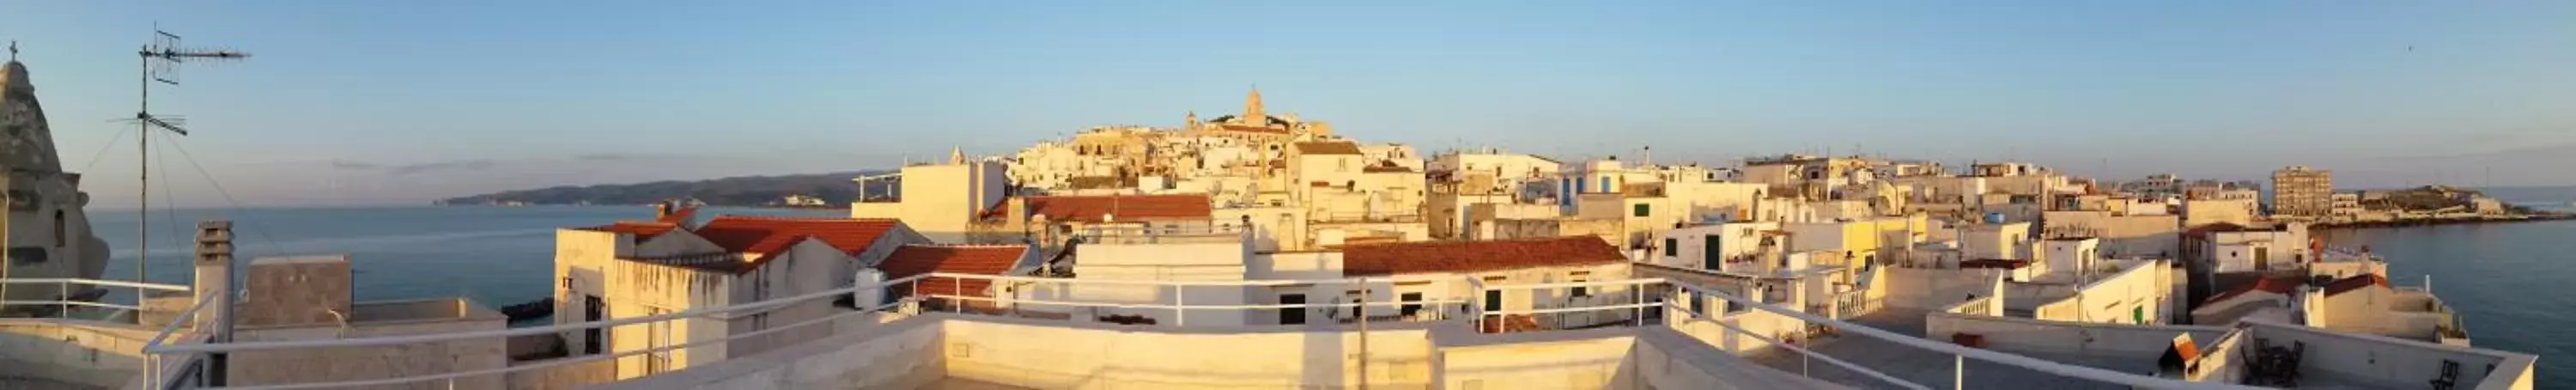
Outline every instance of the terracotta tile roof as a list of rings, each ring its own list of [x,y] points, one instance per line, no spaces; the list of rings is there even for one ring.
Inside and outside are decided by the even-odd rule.
[[[2389,283],[2385,278],[2377,274],[2364,274],[2336,280],[2323,286],[2324,294],[2331,296],[2372,286],[2388,287]]]
[[[1156,219],[1200,219],[1211,218],[1212,202],[1206,194],[1181,194],[1177,195],[1096,195],[1074,196],[1031,196],[1022,198],[1030,215],[1042,215],[1052,222],[1070,221],[1087,222],[1101,222],[1113,216],[1118,219],[1129,221]]]
[[[1623,262],[1627,259],[1614,247],[1595,236],[1575,236],[1504,240],[1415,242],[1349,245],[1343,248],[1343,274],[1347,276],[1429,273],[1471,272],[1557,266],[1595,265]]]
[[[877,268],[885,272],[888,280],[904,278],[935,272],[986,275],[1002,275],[1016,265],[1029,250],[1027,245],[985,245],[967,246],[923,245],[913,244],[898,248]],[[913,286],[915,293],[978,296],[989,296],[987,289],[991,284],[990,280],[933,277],[923,279]]]
[[[573,228],[579,230],[617,233],[633,235],[639,239],[647,239],[668,232],[677,228],[677,224],[653,222],[621,221],[609,225]]]
[[[2210,297],[2203,303],[2213,303],[2223,301],[2256,291],[2263,291],[2285,295],[2295,292],[2300,285],[2297,278],[2262,278],[2253,283],[2241,288]]]
[[[1301,154],[1324,155],[1357,155],[1362,153],[1355,143],[1349,142],[1296,142],[1294,146]]]
[[[743,261],[741,255],[734,253],[707,253],[665,257],[646,257],[620,258],[624,260],[716,272],[739,274],[753,270],[765,262],[758,263]]]
[[[893,229],[898,222],[892,219],[809,218],[736,216],[718,216],[693,232],[733,253],[758,253],[763,255],[750,263],[763,263],[805,237],[821,239],[828,245],[853,255],[866,249],[879,237]]]

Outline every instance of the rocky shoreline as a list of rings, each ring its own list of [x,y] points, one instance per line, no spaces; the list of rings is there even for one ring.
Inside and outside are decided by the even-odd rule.
[[[2531,215],[2496,217],[2415,219],[2405,220],[2318,223],[2312,227],[2322,229],[2351,229],[2384,228],[2469,224],[2504,223],[2570,220],[2576,220],[2576,214],[2539,214]]]

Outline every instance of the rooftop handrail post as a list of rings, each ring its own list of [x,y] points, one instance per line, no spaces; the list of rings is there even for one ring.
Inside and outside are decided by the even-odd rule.
[[[58,317],[66,319],[70,319],[70,296],[68,287],[71,283],[67,281],[57,281],[59,293],[57,300],[60,306],[57,313]],[[137,302],[139,306],[142,301],[141,292],[142,291],[138,290]],[[139,312],[137,315],[137,324],[141,323],[141,317]]]
[[[958,299],[964,295],[962,288],[962,278],[950,277],[952,284],[951,296],[948,300],[952,307],[952,313],[962,313],[962,306],[965,304]]]
[[[1175,322],[1175,326],[1186,326],[1186,299],[1185,290],[1182,285],[1172,285],[1175,302],[1174,306]]]
[[[1964,355],[1960,354],[1954,354],[1954,384],[1953,389],[1965,389],[1964,384]]]

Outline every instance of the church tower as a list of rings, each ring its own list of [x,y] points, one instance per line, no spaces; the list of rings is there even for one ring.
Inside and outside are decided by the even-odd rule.
[[[1267,126],[1268,122],[1268,118],[1263,111],[1263,105],[1260,94],[1256,86],[1251,90],[1247,98],[1244,109],[1239,119],[1251,126],[1260,127]]]
[[[16,279],[68,278],[97,279],[105,272],[109,248],[92,233],[83,208],[90,196],[78,190],[79,175],[63,171],[47,119],[38,101],[27,67],[17,60],[13,42],[10,61],[0,64],[0,167],[9,168],[0,174],[0,184],[8,187],[11,207],[0,211],[0,235],[7,235],[8,256],[0,261],[0,277]],[[0,289],[0,300],[25,301],[71,300],[60,289],[46,288]],[[72,290],[72,296],[92,292]]]

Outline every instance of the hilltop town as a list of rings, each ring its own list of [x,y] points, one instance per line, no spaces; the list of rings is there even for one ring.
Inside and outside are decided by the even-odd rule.
[[[550,299],[498,310],[464,299],[352,302],[348,256],[255,259],[235,292],[230,224],[201,225],[196,287],[147,285],[185,294],[146,301],[168,326],[138,347],[76,337],[39,339],[133,358],[105,363],[48,355],[11,358],[129,375],[38,378],[113,387],[125,381],[209,380],[234,386],[685,389],[780,388],[1765,388],[2534,388],[2536,355],[2478,347],[2460,315],[2425,282],[2389,279],[2387,260],[2365,248],[2330,247],[2313,233],[2320,225],[2429,216],[2511,217],[2513,211],[2471,191],[2337,192],[2329,170],[2292,166],[2273,172],[2271,203],[2250,183],[2188,181],[2167,174],[2118,184],[2015,161],[1963,165],[1864,156],[1772,155],[1722,163],[1659,163],[1644,155],[1571,161],[1494,149],[1423,152],[1292,115],[1273,115],[1255,90],[1238,113],[1203,119],[1190,112],[1179,127],[1101,127],[997,157],[964,154],[852,179],[847,218],[715,215],[686,201],[659,202],[650,213],[556,230],[551,275],[493,275],[545,280]],[[54,333],[123,331],[103,325],[41,323]]]

